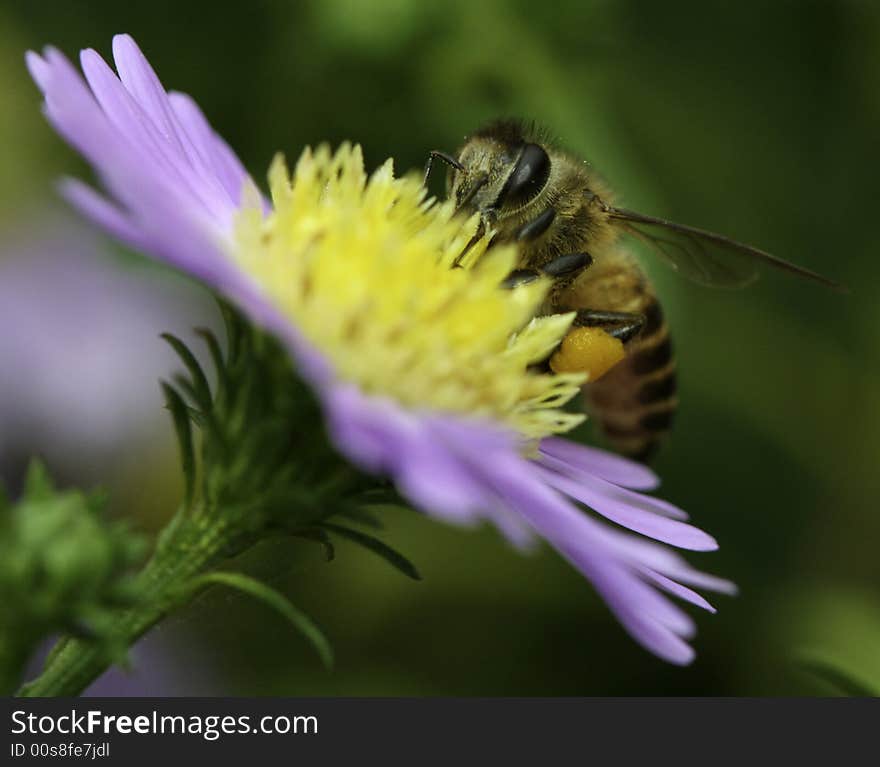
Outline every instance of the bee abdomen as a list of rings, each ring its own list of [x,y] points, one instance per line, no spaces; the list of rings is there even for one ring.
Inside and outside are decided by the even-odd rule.
[[[646,317],[646,324],[640,335],[630,345],[626,357],[599,380],[586,388],[596,418],[609,441],[618,452],[638,460],[647,461],[654,453],[671,426],[677,406],[675,363],[670,336],[659,304],[653,296],[648,296],[642,310]]]

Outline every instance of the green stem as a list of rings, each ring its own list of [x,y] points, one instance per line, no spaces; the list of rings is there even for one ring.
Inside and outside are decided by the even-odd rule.
[[[161,538],[153,556],[138,576],[140,598],[136,606],[120,611],[113,636],[116,647],[127,648],[166,615],[194,595],[185,587],[193,577],[208,569],[221,559],[236,535],[223,516],[197,512],[191,513],[180,512]],[[111,665],[114,659],[105,646],[93,641],[68,637],[60,640],[50,655],[40,676],[20,688],[18,695],[22,697],[42,697],[71,696],[79,694]]]

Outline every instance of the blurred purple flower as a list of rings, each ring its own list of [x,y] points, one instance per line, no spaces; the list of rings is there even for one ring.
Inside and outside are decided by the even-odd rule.
[[[0,335],[0,474],[13,470],[13,464],[40,453],[55,469],[75,476],[82,482],[95,482],[94,467],[116,457],[135,457],[144,447],[162,442],[173,450],[173,435],[161,412],[162,396],[157,380],[176,369],[176,357],[158,335],[167,329],[186,334],[193,325],[206,323],[211,316],[209,295],[175,276],[154,270],[125,268],[82,223],[46,211],[5,234],[0,250],[0,324],[6,331]]]
[[[129,650],[127,662],[124,667],[119,665],[112,666],[83,691],[82,697],[162,697],[223,696],[219,677],[212,674],[203,662],[196,662],[184,638],[174,636],[174,632],[152,631]],[[33,654],[23,675],[24,679],[33,679],[39,675],[45,664],[46,658],[59,638],[53,637],[44,642]]]
[[[94,50],[82,51],[81,63],[88,85],[60,51],[48,47],[42,56],[29,52],[26,63],[45,97],[45,113],[56,130],[93,164],[110,198],[76,181],[64,182],[64,195],[82,212],[120,240],[200,278],[238,304],[255,321],[284,339],[299,367],[323,403],[337,449],[366,470],[391,476],[401,492],[426,513],[457,524],[491,520],[515,546],[527,547],[537,535],[547,540],[591,581],[632,636],[652,652],[673,663],[687,664],[695,655],[686,640],[696,631],[692,619],[664,595],[663,591],[710,611],[712,607],[688,585],[732,593],[733,584],[694,570],[668,548],[595,520],[577,506],[582,503],[618,525],[653,539],[687,549],[708,551],[718,547],[709,535],[684,522],[688,515],[670,504],[634,491],[655,489],[659,480],[648,468],[601,451],[556,438],[544,438],[536,456],[523,452],[523,436],[496,422],[406,406],[341,379],[327,358],[315,350],[250,276],[231,258],[233,224],[244,199],[258,199],[255,186],[227,145],[214,132],[190,97],[166,92],[132,38],[120,34],[112,43],[118,78]]]

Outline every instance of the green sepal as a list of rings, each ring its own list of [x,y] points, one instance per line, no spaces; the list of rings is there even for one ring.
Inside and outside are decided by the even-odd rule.
[[[195,333],[200,336],[207,347],[217,376],[217,388],[219,392],[228,389],[229,381],[226,371],[226,365],[220,344],[212,331],[206,328],[196,328]]]
[[[384,526],[381,520],[376,515],[365,509],[360,508],[347,508],[338,512],[336,516],[345,517],[353,522],[359,523],[375,530],[382,530]]]
[[[333,561],[335,557],[335,548],[326,531],[320,528],[308,528],[293,533],[294,536],[320,544],[323,548],[325,560],[329,562]]]
[[[379,480],[379,484],[377,486],[365,488],[360,495],[359,500],[368,505],[377,505],[409,508],[408,504],[401,496],[393,485],[389,485],[386,481]]]
[[[181,461],[181,468],[185,485],[185,507],[190,508],[194,498],[196,482],[196,463],[191,425],[191,417],[187,405],[176,389],[163,380],[160,384],[165,398],[167,408],[171,414],[178,443]]]
[[[236,589],[258,599],[277,611],[296,629],[306,638],[316,651],[326,668],[333,669],[333,653],[331,645],[323,633],[309,616],[293,605],[287,597],[259,580],[238,572],[214,571],[193,578],[185,585],[184,590],[189,593],[195,592],[206,586],[217,584]]]
[[[413,580],[421,580],[421,576],[414,565],[403,555],[384,542],[368,534],[340,525],[328,522],[324,522],[320,525],[327,530],[350,540],[366,548],[384,559],[397,570]]]
[[[212,393],[206,376],[201,366],[195,356],[183,342],[171,333],[164,333],[160,335],[173,349],[184,364],[189,374],[190,391],[195,402],[201,411],[207,412],[211,409],[212,401]]]

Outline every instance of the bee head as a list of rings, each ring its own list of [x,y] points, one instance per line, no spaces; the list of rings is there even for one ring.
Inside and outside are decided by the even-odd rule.
[[[502,217],[504,212],[519,210],[539,194],[546,184],[550,175],[551,161],[545,149],[539,144],[528,140],[526,131],[520,123],[506,121],[490,124],[469,138],[459,152],[458,160],[462,169],[450,166],[447,178],[447,189],[459,208],[492,217]]]

